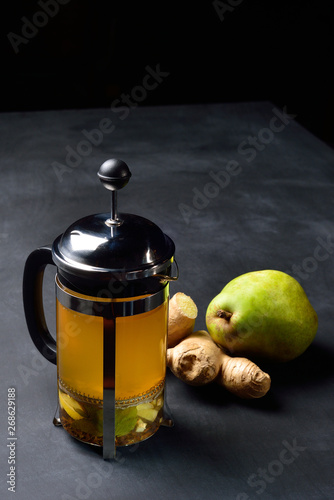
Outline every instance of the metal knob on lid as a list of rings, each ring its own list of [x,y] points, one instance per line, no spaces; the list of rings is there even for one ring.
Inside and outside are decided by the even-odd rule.
[[[111,217],[105,222],[111,226],[117,226],[122,224],[122,221],[118,218],[117,213],[117,190],[122,189],[128,182],[131,176],[131,173],[128,166],[124,161],[117,159],[109,159],[102,164],[97,174],[105,188],[111,191]]]

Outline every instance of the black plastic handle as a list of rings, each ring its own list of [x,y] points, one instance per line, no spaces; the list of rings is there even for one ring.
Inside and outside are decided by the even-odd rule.
[[[46,322],[44,313],[42,289],[44,272],[45,268],[48,264],[55,265],[52,259],[52,250],[50,246],[46,246],[37,249],[28,256],[25,266],[23,280],[23,298],[24,310],[27,324],[30,335],[35,345],[40,352],[46,359],[55,364],[57,363],[56,350],[56,342],[49,332]]]

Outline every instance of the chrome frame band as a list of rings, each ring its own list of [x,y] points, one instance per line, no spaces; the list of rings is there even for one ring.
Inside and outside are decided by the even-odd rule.
[[[91,300],[82,298],[72,295],[64,290],[56,282],[56,292],[58,301],[65,307],[71,310],[84,314],[94,316],[101,316],[108,319],[122,317],[131,316],[151,311],[160,305],[164,303],[168,295],[168,288],[166,285],[156,293],[140,299],[130,300],[126,300],[117,302],[110,299],[110,301]]]

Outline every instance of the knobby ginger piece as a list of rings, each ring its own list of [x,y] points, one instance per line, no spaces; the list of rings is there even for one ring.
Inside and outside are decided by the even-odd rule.
[[[198,312],[197,306],[191,298],[182,292],[177,292],[169,301],[168,333],[168,348],[173,347],[179,343],[184,338],[193,332],[194,327]]]
[[[167,349],[167,364],[171,370],[178,378],[191,385],[204,385],[214,380],[220,372],[220,350],[217,345],[213,342],[210,336],[203,331],[199,331],[189,335],[173,348]]]
[[[216,382],[225,387],[229,392],[233,393],[242,398],[246,399],[259,398],[265,395],[269,391],[271,384],[271,379],[269,375],[261,370],[254,362],[242,357],[231,357],[222,351],[221,369],[216,380]]]

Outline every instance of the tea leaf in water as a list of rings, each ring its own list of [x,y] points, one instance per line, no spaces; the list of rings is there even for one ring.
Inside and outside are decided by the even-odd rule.
[[[123,436],[127,434],[133,430],[137,422],[137,407],[131,407],[123,409],[115,409],[115,436]]]

